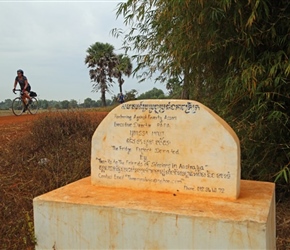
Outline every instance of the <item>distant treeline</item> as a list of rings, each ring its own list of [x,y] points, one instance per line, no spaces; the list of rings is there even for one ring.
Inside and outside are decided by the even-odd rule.
[[[87,108],[102,107],[102,103],[101,99],[97,100],[94,100],[90,98],[86,98],[83,103],[78,102],[78,101],[73,99],[69,100],[58,101],[50,100],[50,101],[43,99],[38,99],[40,109],[59,109],[82,108]],[[125,101],[141,99],[164,99],[169,97],[167,96],[166,96],[162,90],[155,88],[153,88],[153,89],[138,96],[138,92],[134,89],[130,91],[125,93]],[[6,99],[5,101],[1,101],[0,104],[0,110],[7,110],[11,109],[13,99]],[[106,100],[107,106],[115,105],[118,101],[118,96],[113,96],[112,99],[108,99]]]

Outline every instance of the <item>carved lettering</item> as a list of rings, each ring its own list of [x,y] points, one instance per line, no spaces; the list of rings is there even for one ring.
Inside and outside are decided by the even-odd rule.
[[[96,149],[96,156],[94,162],[97,173],[97,177],[105,186],[107,181],[121,184],[126,187],[125,183],[138,188],[138,182],[149,189],[154,188],[158,190],[169,189],[175,186],[181,191],[188,193],[195,193],[207,195],[223,195],[229,192],[227,183],[232,183],[236,173],[231,169],[224,168],[231,160],[220,166],[219,161],[215,161],[214,156],[221,155],[224,145],[215,147],[214,143],[219,143],[220,138],[216,138],[219,133],[213,133],[212,139],[206,141],[207,145],[203,146],[204,140],[211,131],[212,127],[203,127],[203,121],[211,120],[208,124],[212,126],[220,119],[210,117],[214,115],[197,102],[189,101],[157,101],[137,101],[120,104],[116,112],[111,115],[111,119],[107,121],[107,127],[113,127],[115,131],[102,131],[107,136],[99,136],[95,143],[99,143],[106,139],[109,151]],[[217,126],[219,130],[224,126]],[[235,147],[230,144],[230,149]],[[203,159],[200,155],[204,155]]]

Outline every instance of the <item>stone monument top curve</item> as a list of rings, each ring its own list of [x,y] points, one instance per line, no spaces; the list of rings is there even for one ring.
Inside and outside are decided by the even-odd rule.
[[[238,198],[240,190],[240,146],[238,137],[232,129],[225,121],[206,106],[196,101],[184,100],[140,100],[127,102],[119,105],[108,114],[97,128],[92,138],[91,159],[91,181],[93,185],[120,188],[178,193],[183,193],[207,197]]]

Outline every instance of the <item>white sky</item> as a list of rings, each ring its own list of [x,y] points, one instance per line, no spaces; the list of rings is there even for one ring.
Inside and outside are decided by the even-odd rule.
[[[37,92],[40,99],[61,101],[74,99],[80,102],[89,97],[95,100],[100,100],[100,93],[92,92],[92,84],[89,78],[89,70],[84,63],[87,48],[96,42],[108,43],[113,45],[117,54],[124,52],[120,49],[122,41],[112,36],[109,32],[114,28],[124,28],[122,16],[117,19],[115,14],[118,2],[110,0],[102,1],[63,1],[59,0],[27,1],[0,0],[0,87],[0,101],[7,99],[12,99],[16,96],[12,92],[17,69],[22,68],[32,87],[33,91]],[[155,87],[161,89],[166,93],[165,86],[150,80],[139,84],[136,78],[124,78],[123,92],[135,89],[141,94]],[[117,82],[111,92],[116,95],[119,91]]]

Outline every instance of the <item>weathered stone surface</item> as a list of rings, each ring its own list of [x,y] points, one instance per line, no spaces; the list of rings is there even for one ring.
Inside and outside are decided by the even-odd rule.
[[[88,177],[35,198],[33,202],[35,234],[37,241],[36,249],[183,249],[275,249],[276,243],[275,204],[275,187],[274,183],[241,180],[241,192],[238,200],[202,197],[193,197],[188,194],[180,194],[174,195],[169,192],[161,192],[145,191],[116,188],[102,187],[91,185],[91,179]]]
[[[176,193],[184,193],[210,197],[238,198],[240,188],[240,150],[239,139],[229,125],[211,110],[202,104],[194,101],[176,100],[147,100],[145,101],[134,101],[122,104],[109,113],[96,130],[92,139],[91,166],[92,185],[144,190],[165,191]]]

